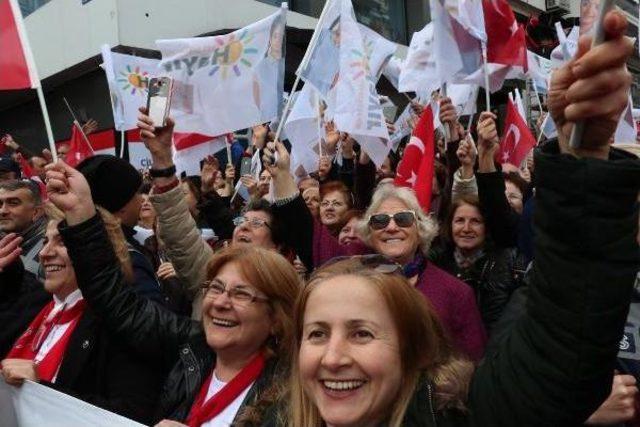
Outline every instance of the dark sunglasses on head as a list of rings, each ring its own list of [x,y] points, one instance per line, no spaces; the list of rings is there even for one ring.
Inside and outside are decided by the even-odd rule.
[[[416,220],[416,216],[415,212],[411,210],[396,212],[395,214],[391,215],[384,213],[377,214],[369,216],[368,223],[369,227],[375,230],[380,230],[386,228],[389,224],[392,218],[398,227],[405,228],[410,227],[414,224]]]
[[[373,270],[379,273],[390,274],[398,272],[398,273],[402,273],[402,266],[396,262],[380,254],[368,254],[364,255],[342,256],[332,258],[320,267],[324,268],[345,260],[356,260],[361,264],[363,268]]]

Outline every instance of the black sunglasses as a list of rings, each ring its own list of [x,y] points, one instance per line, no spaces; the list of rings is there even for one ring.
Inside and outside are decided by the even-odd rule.
[[[398,227],[405,228],[410,227],[414,224],[416,220],[416,216],[415,212],[411,210],[396,212],[395,214],[391,215],[384,213],[377,214],[369,216],[368,221],[369,227],[375,230],[381,230],[387,227],[392,219]]]

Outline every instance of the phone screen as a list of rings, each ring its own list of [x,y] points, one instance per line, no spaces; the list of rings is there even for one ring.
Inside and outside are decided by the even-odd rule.
[[[240,175],[242,176],[251,174],[251,158],[249,157],[243,157],[241,161],[240,171]]]
[[[157,127],[165,126],[165,121],[169,111],[171,88],[171,79],[167,77],[161,77],[159,78],[151,78],[149,86],[149,96],[147,104],[149,116]]]

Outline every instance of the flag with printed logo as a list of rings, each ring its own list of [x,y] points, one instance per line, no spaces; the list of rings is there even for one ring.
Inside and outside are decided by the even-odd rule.
[[[284,126],[284,131],[291,144],[291,170],[295,176],[300,177],[315,171],[318,167],[319,157],[318,145],[321,137],[320,130],[322,125],[320,115],[320,95],[311,84],[305,84],[301,91],[296,93],[292,109],[288,116]]]
[[[149,79],[159,74],[159,60],[112,52],[108,45],[103,45],[101,49],[103,65],[107,79],[110,94],[115,126],[116,130],[123,131],[135,129],[139,112],[138,108],[146,105],[148,94],[148,85]]]
[[[273,120],[278,117],[282,106],[284,78],[284,42],[286,19],[286,8],[282,7],[272,15],[248,26],[224,35],[156,41],[156,46],[162,52],[161,72],[173,78],[175,82],[171,113],[176,121],[176,131],[214,137]]]
[[[377,82],[381,75],[384,68],[398,48],[397,44],[388,40],[366,26],[358,24],[362,35],[365,54],[367,58],[369,71],[375,83]]]

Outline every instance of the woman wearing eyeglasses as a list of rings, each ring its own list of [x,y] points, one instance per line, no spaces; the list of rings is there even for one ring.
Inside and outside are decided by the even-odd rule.
[[[360,228],[360,234],[368,245],[378,253],[387,257],[402,266],[404,275],[426,298],[433,306],[457,350],[462,352],[473,360],[478,360],[482,357],[486,340],[486,336],[480,314],[477,308],[473,291],[469,286],[427,261],[432,241],[438,232],[438,227],[434,220],[423,212],[412,190],[391,185],[383,185],[377,189],[367,210]]]
[[[232,247],[215,255],[207,265],[207,280],[203,286],[202,323],[175,315],[162,307],[138,298],[120,285],[122,275],[115,267],[113,252],[106,242],[103,223],[96,216],[88,187],[82,176],[62,162],[48,170],[48,190],[51,201],[65,211],[67,226],[59,229],[76,269],[79,285],[89,306],[103,317],[109,328],[144,357],[169,372],[156,412],[156,419],[166,419],[158,425],[225,426],[235,423],[259,422],[271,404],[280,381],[287,376],[292,337],[291,311],[299,288],[298,276],[290,263],[274,251],[247,245]]]

